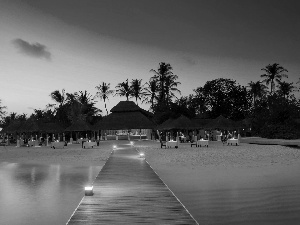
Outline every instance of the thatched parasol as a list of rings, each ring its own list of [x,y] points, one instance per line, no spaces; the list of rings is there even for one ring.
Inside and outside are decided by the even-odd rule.
[[[181,129],[193,129],[193,124],[191,120],[185,116],[183,115],[182,115],[176,119],[169,119],[160,125],[159,124],[158,129],[163,130]]]
[[[54,123],[40,123],[39,126],[39,131],[41,132],[56,133],[60,133],[64,132],[64,128],[59,125],[60,124]]]
[[[78,120],[76,121],[70,126],[65,129],[65,131],[90,131],[92,130],[90,125],[86,122],[82,120]]]
[[[212,121],[205,125],[205,128],[212,129],[236,129],[238,127],[236,122],[235,122],[232,120],[228,119],[221,115],[220,116],[212,120]]]
[[[2,129],[1,133],[15,133],[20,132],[19,128],[23,125],[22,124],[20,121],[12,121],[8,126]]]
[[[193,127],[191,128],[196,129],[204,129],[208,123],[209,124],[212,120],[213,119],[200,118],[194,117],[196,118],[191,119],[191,123],[192,121]]]
[[[147,116],[151,115],[150,114],[149,112],[145,113],[145,110],[143,110],[134,103],[135,102],[129,101],[120,101],[116,106],[111,109],[111,114],[105,117],[100,121],[93,126],[93,130],[104,130],[137,129],[151,129],[155,127],[156,126]]]
[[[37,122],[31,119],[26,120],[21,126],[20,126],[18,131],[21,132],[38,132],[40,131],[39,126]]]

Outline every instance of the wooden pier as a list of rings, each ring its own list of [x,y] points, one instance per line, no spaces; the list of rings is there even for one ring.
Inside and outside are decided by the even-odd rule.
[[[163,182],[144,159],[140,157],[137,150],[133,147],[124,145],[123,148],[116,149],[112,154],[98,175],[93,185],[94,189],[94,196],[85,196],[67,223],[68,225],[81,224],[173,224],[198,224],[185,208]]]

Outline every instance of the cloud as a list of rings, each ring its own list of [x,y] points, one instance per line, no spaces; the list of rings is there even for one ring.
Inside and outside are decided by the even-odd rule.
[[[30,43],[19,38],[17,39],[15,39],[12,41],[15,46],[15,47],[19,49],[21,53],[25,54],[32,57],[40,58],[44,58],[48,60],[51,60],[51,53],[48,51],[46,46],[39,43],[38,42],[31,44]]]

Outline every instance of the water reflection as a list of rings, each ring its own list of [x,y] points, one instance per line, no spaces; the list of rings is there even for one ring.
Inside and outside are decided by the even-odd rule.
[[[84,186],[91,184],[99,172],[102,167],[81,167],[77,166],[47,165],[22,164],[12,163],[0,163],[0,224],[22,224],[26,225],[45,224],[65,224],[74,210],[77,206],[84,194]]]

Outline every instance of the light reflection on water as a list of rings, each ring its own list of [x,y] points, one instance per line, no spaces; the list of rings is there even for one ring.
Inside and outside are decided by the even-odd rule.
[[[84,195],[84,186],[92,183],[102,167],[98,166],[88,167],[83,167],[55,165],[40,165],[28,164],[6,163],[0,163],[0,224],[11,225],[38,225],[43,224],[48,225],[65,224],[68,220]]]

